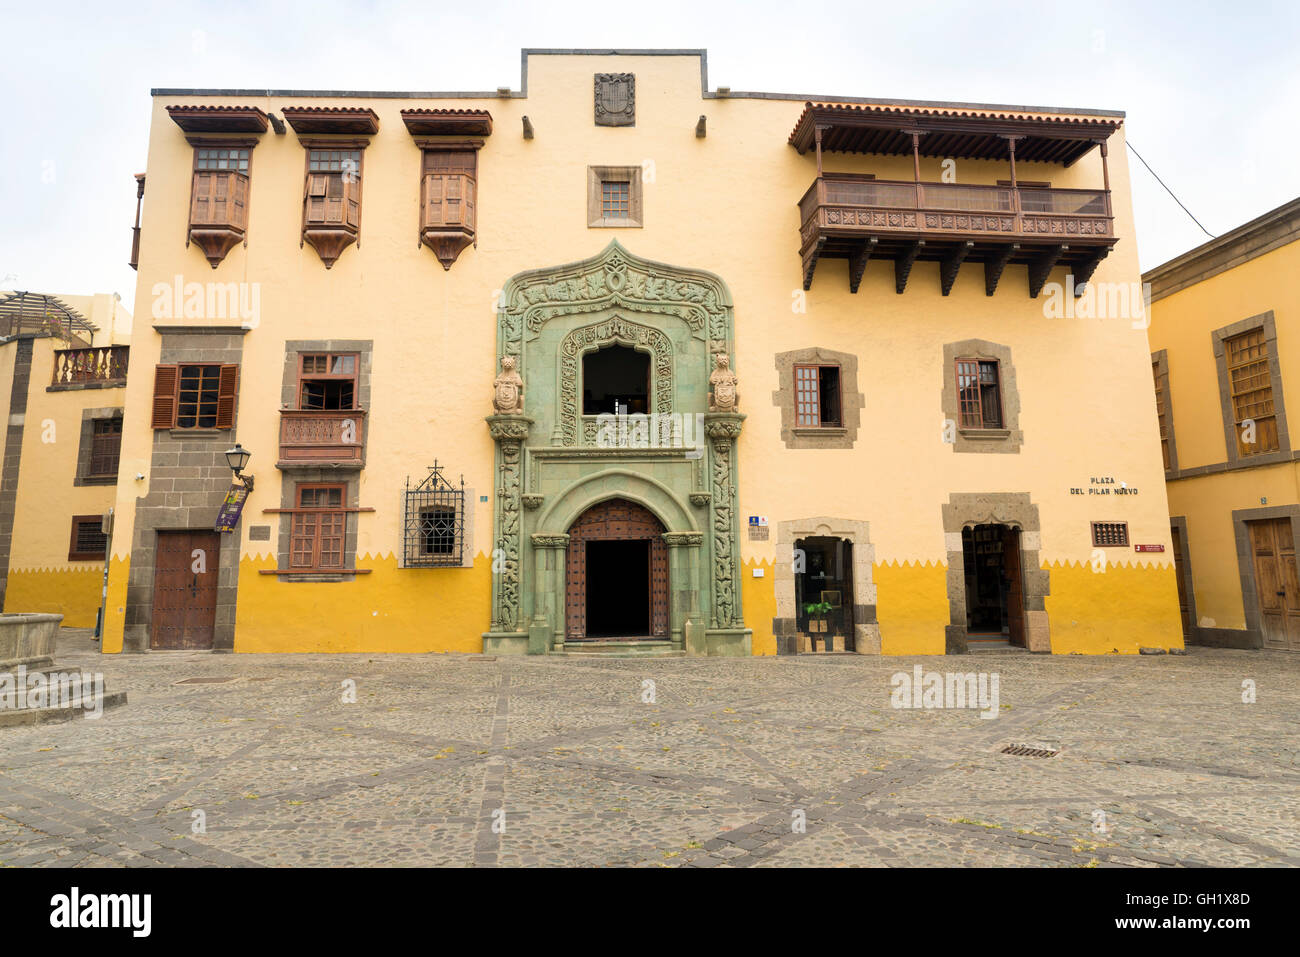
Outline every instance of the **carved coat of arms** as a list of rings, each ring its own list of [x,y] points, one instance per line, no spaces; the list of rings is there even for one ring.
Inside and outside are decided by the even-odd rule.
[[[635,126],[635,103],[634,74],[630,73],[620,74],[596,74],[594,79],[595,125],[618,126]]]

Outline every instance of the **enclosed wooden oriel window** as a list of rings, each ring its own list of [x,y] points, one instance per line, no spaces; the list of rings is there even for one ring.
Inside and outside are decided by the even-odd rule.
[[[207,429],[233,429],[238,380],[238,366],[231,364],[161,364],[156,367],[152,414],[152,428]]]
[[[445,269],[449,269],[463,250],[477,241],[476,205],[477,201],[477,149],[424,146],[422,162],[420,241],[431,248]]]
[[[337,225],[355,229],[359,226],[360,210],[361,150],[335,150],[309,149],[305,218],[307,225]]]
[[[1262,328],[1224,340],[1225,357],[1238,452],[1241,457],[1275,451],[1280,448],[1270,369],[1268,345]]]
[[[344,509],[344,485],[299,485],[296,490],[297,504],[291,515],[290,552],[290,567],[296,569],[313,569],[332,570],[344,567],[344,550],[347,513]]]
[[[303,204],[302,239],[315,249],[327,268],[331,268],[346,247],[359,241],[362,188],[362,150],[357,140],[330,146],[315,140],[308,145]]]
[[[969,359],[956,359],[956,375],[959,409],[959,428],[980,429],[992,429],[1003,428],[1002,403],[1000,391],[999,363],[995,360]]]
[[[342,354],[319,354],[304,354],[300,357],[299,380],[299,408],[303,410],[352,410],[356,408],[356,386],[358,355],[354,353]]]
[[[214,143],[210,145],[196,145],[194,158],[188,240],[198,245],[214,269],[234,245],[246,241],[248,224],[249,174],[252,150],[246,146]]]
[[[795,383],[796,427],[842,427],[840,377],[839,366],[823,365],[795,365],[794,369]]]

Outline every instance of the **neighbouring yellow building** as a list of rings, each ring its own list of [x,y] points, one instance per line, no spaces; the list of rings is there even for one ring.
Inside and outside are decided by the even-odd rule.
[[[101,604],[108,539],[104,517],[114,508],[132,317],[115,294],[57,296],[24,292],[0,292],[0,411],[6,423],[0,485],[0,608],[7,613],[60,613],[65,627],[95,627]]]
[[[521,89],[455,94],[155,89],[138,251],[137,311],[151,322],[133,344],[104,649],[749,655],[844,649],[866,654],[935,654],[1012,646],[1065,655],[1182,648],[1120,113],[710,90],[704,51],[524,51]]]
[[[1184,634],[1191,644],[1300,651],[1300,580],[1297,576],[1295,544],[1300,512],[1300,463],[1290,441],[1284,395],[1300,381],[1300,310],[1290,284],[1300,267],[1300,202],[1299,198],[1145,273],[1151,296],[1151,344]]]

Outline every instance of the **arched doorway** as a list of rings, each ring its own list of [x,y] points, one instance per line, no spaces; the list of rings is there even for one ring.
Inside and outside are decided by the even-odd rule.
[[[566,567],[566,640],[609,638],[666,640],[669,636],[668,591],[668,549],[663,536],[665,527],[649,509],[627,500],[616,498],[596,504],[582,514],[570,525]]]

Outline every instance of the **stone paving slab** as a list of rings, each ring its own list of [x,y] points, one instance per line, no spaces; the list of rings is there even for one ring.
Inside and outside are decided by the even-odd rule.
[[[1300,866],[1300,655],[1193,648],[1187,656],[977,656],[894,659],[847,656],[762,659],[589,659],[446,655],[214,655],[193,653],[101,656],[86,634],[64,630],[59,665],[102,671],[110,687],[129,692],[129,704],[97,719],[0,731],[0,865],[96,867],[353,865],[735,867],[848,866],[1164,867]],[[1000,680],[995,719],[972,709],[891,707],[892,676],[919,664],[928,672],[998,672]],[[1048,744],[1061,750],[1049,759],[1000,754],[1011,743]],[[1257,686],[1255,703],[1241,701],[1246,678]]]

